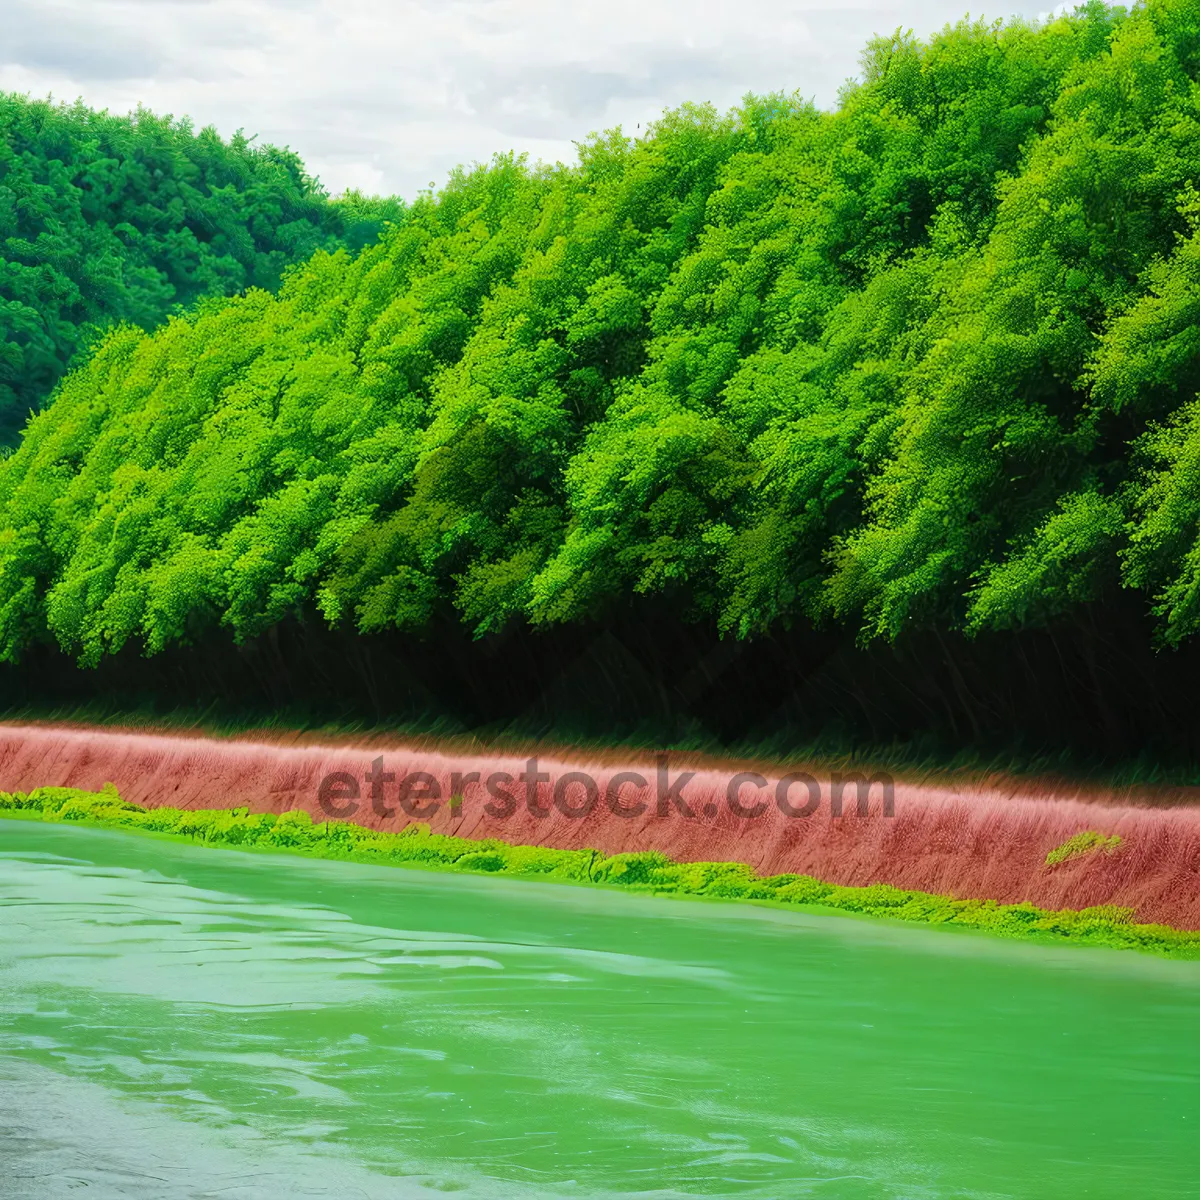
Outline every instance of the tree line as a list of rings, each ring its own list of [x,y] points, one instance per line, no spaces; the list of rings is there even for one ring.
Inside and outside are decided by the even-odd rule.
[[[513,154],[452,175],[444,189],[394,209],[381,236],[357,250],[325,243],[291,267],[282,258],[331,230],[315,217],[271,224],[265,184],[246,188],[246,224],[203,257],[194,234],[152,235],[198,265],[180,281],[219,294],[222,269],[240,294],[209,296],[147,331],[144,306],[92,345],[0,468],[0,657],[15,662],[32,645],[54,644],[89,666],[129,645],[151,654],[220,632],[241,643],[299,619],[362,635],[461,626],[477,639],[597,621],[639,596],[682,623],[707,623],[725,638],[756,639],[794,629],[832,630],[849,645],[901,638],[1086,627],[1103,655],[1107,609],[1134,597],[1164,647],[1192,638],[1200,617],[1200,2],[1149,0],[1128,11],[1096,3],[1045,24],[962,22],[925,41],[903,34],[873,39],[832,112],[787,95],[749,97],[731,113],[685,104],[636,141],[615,130],[581,140],[575,164],[533,167]],[[298,212],[319,211],[297,162],[239,147],[236,157],[289,184]]]

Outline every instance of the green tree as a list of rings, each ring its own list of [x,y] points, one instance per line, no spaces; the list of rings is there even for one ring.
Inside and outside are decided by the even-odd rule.
[[[514,154],[462,171],[412,203],[322,198],[294,160],[142,117],[119,127],[134,146],[141,128],[249,172],[208,189],[178,182],[178,228],[129,215],[159,194],[145,154],[96,166],[92,217],[10,235],[30,247],[5,262],[28,304],[9,310],[3,370],[53,375],[71,337],[85,349],[0,470],[0,657],[51,639],[89,664],[131,643],[152,653],[220,626],[240,642],[298,616],[366,634],[390,628],[427,633],[457,622],[481,638],[514,626],[603,620],[631,597],[654,595],[662,610],[742,638],[793,625],[839,625],[846,642],[907,633],[1052,628],[1133,589],[1173,644],[1200,624],[1200,199],[1200,3],[1154,0],[1126,12],[1097,3],[1043,25],[960,23],[923,42],[903,33],[870,43],[862,76],[827,113],[791,95],[749,96],[729,114],[685,104],[635,142],[616,130],[583,139],[573,165],[533,168]],[[126,238],[121,255],[88,254],[89,287],[124,323],[95,336],[69,306],[73,237]],[[67,159],[22,166],[48,206]],[[211,207],[203,252],[187,206]],[[179,310],[149,333],[179,296],[223,292]],[[314,217],[289,221],[288,197]]]
[[[71,361],[81,361],[105,327],[125,321],[150,330],[175,309],[212,294],[230,295],[249,287],[274,288],[286,266],[344,242],[357,248],[373,240],[386,221],[403,222],[404,206],[351,193],[332,204],[294,154],[237,135],[226,143],[210,128],[195,132],[189,121],[157,116],[143,109],[127,117],[0,92],[0,443],[11,444],[31,411],[37,411]]]

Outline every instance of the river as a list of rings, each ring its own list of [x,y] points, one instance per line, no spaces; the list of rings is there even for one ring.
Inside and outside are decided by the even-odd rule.
[[[76,1193],[99,1198],[462,1197],[716,1196],[893,1200],[1195,1197],[1200,1171],[1200,965],[1122,952],[1010,942],[982,935],[735,904],[662,899],[591,888],[350,864],[201,847],[124,833],[0,819],[0,1195],[35,1200]]]

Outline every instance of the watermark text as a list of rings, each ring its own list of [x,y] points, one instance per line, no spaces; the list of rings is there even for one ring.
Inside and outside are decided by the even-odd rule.
[[[386,768],[383,755],[376,757],[361,776],[345,770],[329,773],[319,783],[316,808],[328,819],[353,819],[367,809],[381,821],[401,814],[413,820],[429,820],[446,805],[454,816],[477,804],[489,818],[504,820],[523,812],[541,820],[557,814],[568,819],[583,819],[603,810],[623,819],[637,819],[646,816],[714,819],[724,813],[739,820],[756,820],[777,812],[787,818],[810,818],[824,811],[834,819],[852,812],[856,817],[895,816],[895,784],[888,773],[832,772],[825,784],[810,772],[790,772],[773,781],[754,771],[743,771],[721,780],[710,773],[697,782],[697,770],[671,771],[666,754],[660,754],[651,775],[628,769],[599,777],[579,769],[552,775],[532,756],[517,774],[499,769],[484,777],[482,771],[453,771],[441,776],[421,770],[398,774]]]

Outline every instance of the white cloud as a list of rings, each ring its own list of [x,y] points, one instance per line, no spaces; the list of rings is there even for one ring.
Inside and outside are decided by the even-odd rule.
[[[620,122],[629,133],[686,100],[709,101],[726,110],[747,92],[798,91],[830,106],[870,34],[905,26],[923,35],[966,15],[963,0],[692,0],[605,0],[195,0],[4,0],[4,26],[0,34],[0,87],[126,111],[138,104],[217,126],[226,136],[240,127],[266,141],[292,146],[333,193],[350,186],[411,196],[458,163],[489,159],[493,152],[512,149],[549,160],[574,160],[573,140]],[[1019,14],[1035,18],[1038,7],[1016,5]]]
[[[1038,12],[1037,19],[1039,23],[1047,23],[1059,17],[1073,13],[1077,8],[1082,6],[1082,0],[1067,0],[1051,10]]]

